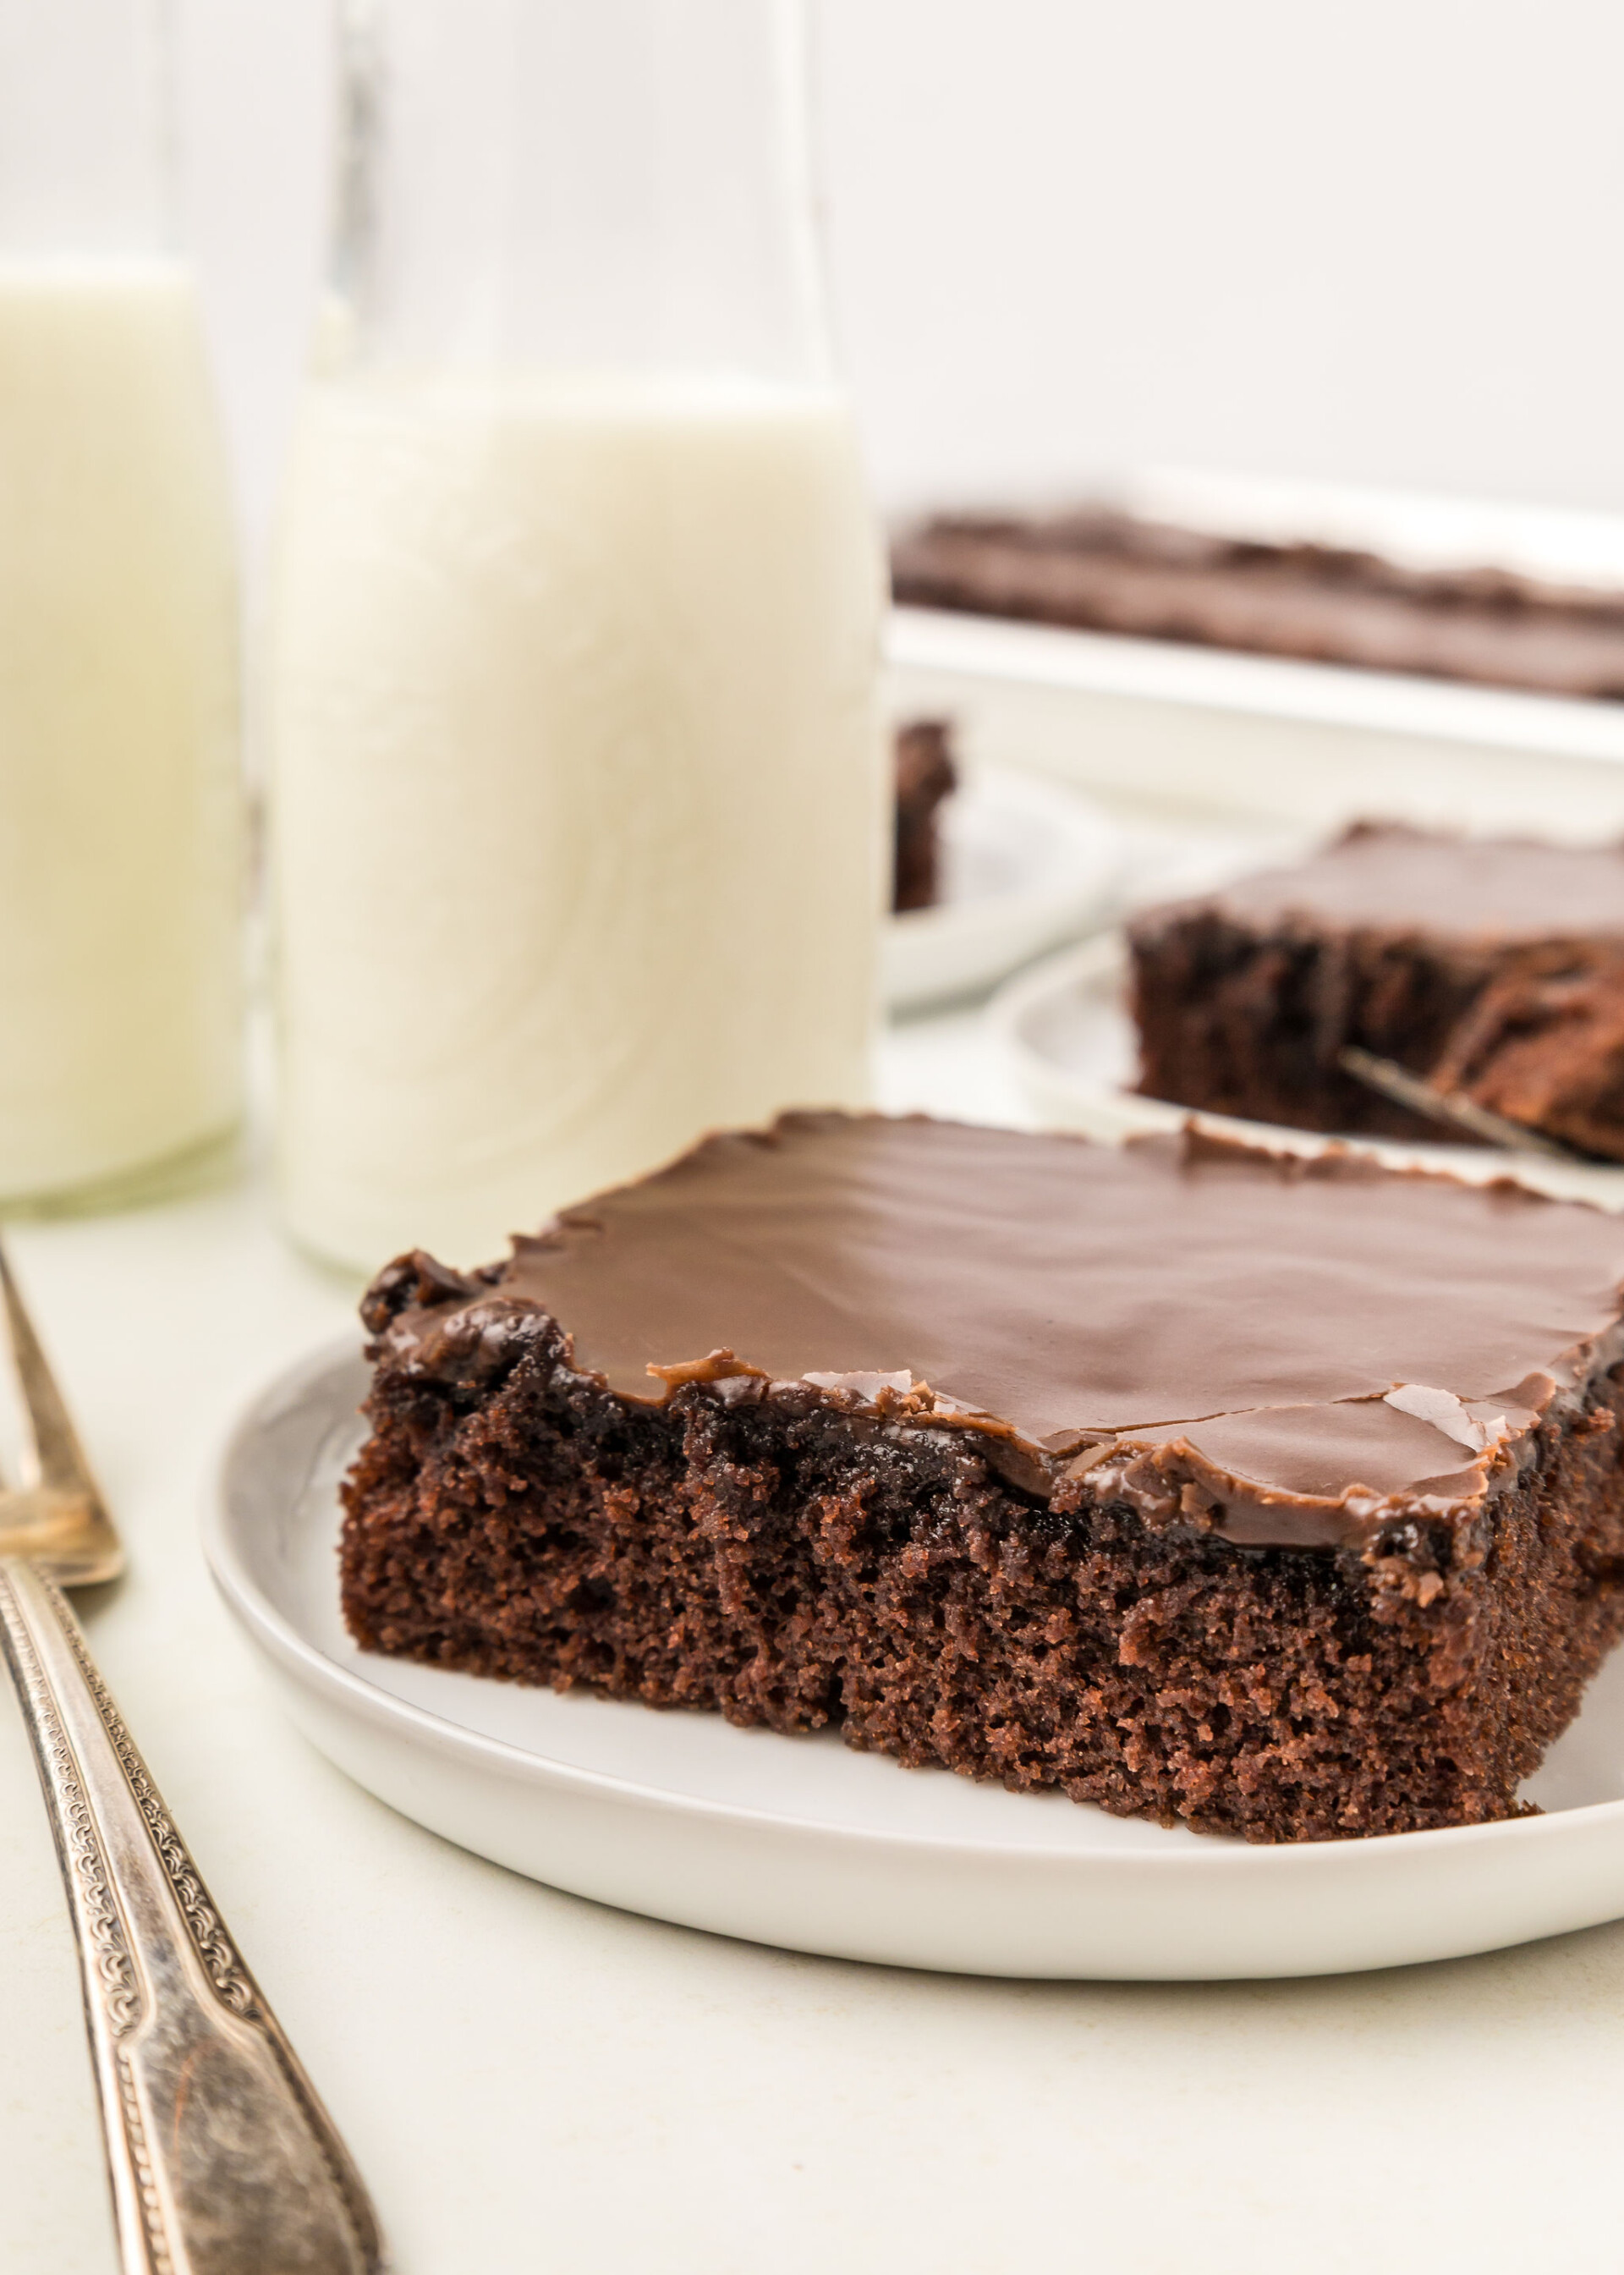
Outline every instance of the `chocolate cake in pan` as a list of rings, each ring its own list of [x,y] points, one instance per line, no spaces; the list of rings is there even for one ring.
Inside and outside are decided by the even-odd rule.
[[[1104,505],[1046,515],[943,514],[899,533],[891,551],[894,597],[903,604],[1327,663],[1585,698],[1624,699],[1624,593],[1560,585],[1497,567],[1417,570],[1352,548],[1217,534],[1129,515]]]
[[[794,1732],[827,1727],[896,1758],[1258,1840],[1340,1838],[1503,1818],[1624,1624],[1624,1490],[1619,1418],[1624,1221],[1516,1187],[1387,1172],[1348,1154],[1292,1160],[1183,1135],[1109,1145],[925,1121],[806,1114],[707,1141],[661,1172],[569,1211],[500,1263],[464,1274],[417,1252],[389,1265],[368,1292],[371,1433],[345,1485],[342,1598],[351,1631],[366,1650]]]
[[[1257,873],[1210,896],[1144,911],[1129,926],[1133,1005],[1140,1041],[1140,1091],[1179,1105],[1323,1131],[1437,1138],[1439,1130],[1347,1072],[1341,1055],[1350,1044],[1587,1155],[1624,1160],[1624,847],[1578,848],[1430,833],[1397,825],[1361,823],[1322,853],[1294,867]]]

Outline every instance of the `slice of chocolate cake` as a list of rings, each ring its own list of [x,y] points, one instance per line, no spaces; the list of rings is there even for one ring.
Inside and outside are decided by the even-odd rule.
[[[1590,1154],[1624,1160],[1624,847],[1567,848],[1525,841],[1481,840],[1366,822],[1304,864],[1249,877],[1211,896],[1145,911],[1129,926],[1133,1007],[1139,1032],[1141,1092],[1182,1106],[1324,1131],[1437,1138],[1439,1130],[1347,1073],[1340,1055],[1350,1044]]]
[[[899,725],[894,737],[895,816],[892,908],[895,913],[933,906],[940,896],[940,805],[957,786],[957,771],[952,753],[950,725],[943,720],[918,719]]]
[[[376,1366],[369,1438],[345,1485],[344,1615],[362,1646],[483,1674],[722,1714],[788,1733],[835,1724],[856,1747],[1257,1840],[1330,1838],[1502,1818],[1624,1624],[1624,1490],[1619,1416],[1624,1222],[1516,1188],[1386,1174],[1350,1155],[1291,1160],[1186,1136],[1111,1146],[923,1121],[797,1114],[767,1132],[714,1137],[663,1172],[571,1210],[499,1265],[466,1275],[414,1253],[383,1272],[364,1304]]]

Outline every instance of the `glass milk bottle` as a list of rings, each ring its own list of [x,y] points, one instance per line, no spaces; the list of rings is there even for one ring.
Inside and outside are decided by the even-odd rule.
[[[112,1201],[219,1145],[238,1117],[239,1088],[238,718],[234,564],[225,472],[192,275],[172,249],[163,24],[157,0],[0,0],[0,1203]]]
[[[883,823],[875,699],[882,573],[850,415],[829,365],[807,176],[799,12],[788,0],[356,0],[346,17],[344,132],[333,289],[293,454],[279,548],[271,672],[272,815],[280,1021],[280,1178],[290,1229],[311,1251],[366,1268],[414,1243],[469,1265],[572,1199],[649,1169],[716,1125],[759,1123],[788,1104],[858,1104],[866,1098]]]

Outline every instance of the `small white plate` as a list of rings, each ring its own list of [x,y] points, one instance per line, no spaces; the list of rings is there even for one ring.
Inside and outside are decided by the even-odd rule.
[[[987,1006],[987,1021],[1008,1057],[1021,1092],[1044,1126],[1075,1130],[1110,1143],[1140,1132],[1175,1130],[1192,1121],[1212,1132],[1273,1150],[1313,1153],[1336,1144],[1351,1145],[1396,1168],[1423,1168],[1478,1182],[1511,1175],[1534,1190],[1624,1211],[1624,1168],[1560,1160],[1477,1146],[1353,1136],[1339,1138],[1280,1125],[1202,1112],[1142,1095],[1134,1090],[1137,1045],[1125,996],[1127,952],[1122,934],[1113,931],[1048,959],[1011,981]]]
[[[1624,1652],[1611,1661],[1527,1792],[1551,1814],[1490,1825],[1342,1842],[1258,1848],[1114,1817],[1055,1795],[1023,1795],[848,1750],[833,1734],[801,1738],[736,1729],[717,1718],[521,1688],[358,1652],[343,1630],[336,1598],[337,1481],[359,1440],[365,1364],[351,1346],[320,1352],[271,1386],[246,1415],[229,1444],[205,1546],[217,1583],[302,1729],[335,1763],[384,1801],[451,1840],[531,1877],[618,1907],[721,1933],[846,1958],[1005,1976],[1194,1979],[1338,1972],[1460,1956],[1624,1916]]]
[[[910,1010],[984,989],[1047,948],[1109,919],[1123,855],[1121,834],[1094,802],[1074,789],[1008,767],[966,766],[960,784],[940,808],[941,898],[931,907],[894,914],[885,927],[881,955],[883,998],[891,1010]]]

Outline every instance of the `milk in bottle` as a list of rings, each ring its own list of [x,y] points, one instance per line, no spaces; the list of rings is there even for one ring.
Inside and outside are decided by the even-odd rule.
[[[238,901],[234,585],[223,458],[210,397],[195,290],[178,263],[0,261],[0,1198],[87,1191],[219,1138],[238,1111]]]
[[[866,1096],[875,874],[873,669],[879,573],[849,418],[836,397],[789,388],[623,382],[465,387],[338,380],[312,389],[294,457],[274,654],[282,1013],[289,1036],[282,1105],[286,1206],[311,1245],[365,1262],[417,1241],[472,1261],[566,1201],[643,1171],[715,1124],[759,1122],[789,1101],[858,1103]]]
[[[350,51],[351,149],[324,367],[306,389],[282,519],[269,676],[281,1077],[279,1175],[287,1222],[306,1247],[365,1269],[413,1244],[470,1265],[593,1189],[642,1174],[717,1125],[761,1122],[787,1105],[857,1104],[866,1099],[883,832],[875,690],[883,581],[850,417],[825,355],[790,127],[797,11],[784,0],[609,0],[585,17],[568,0],[381,0]]]

